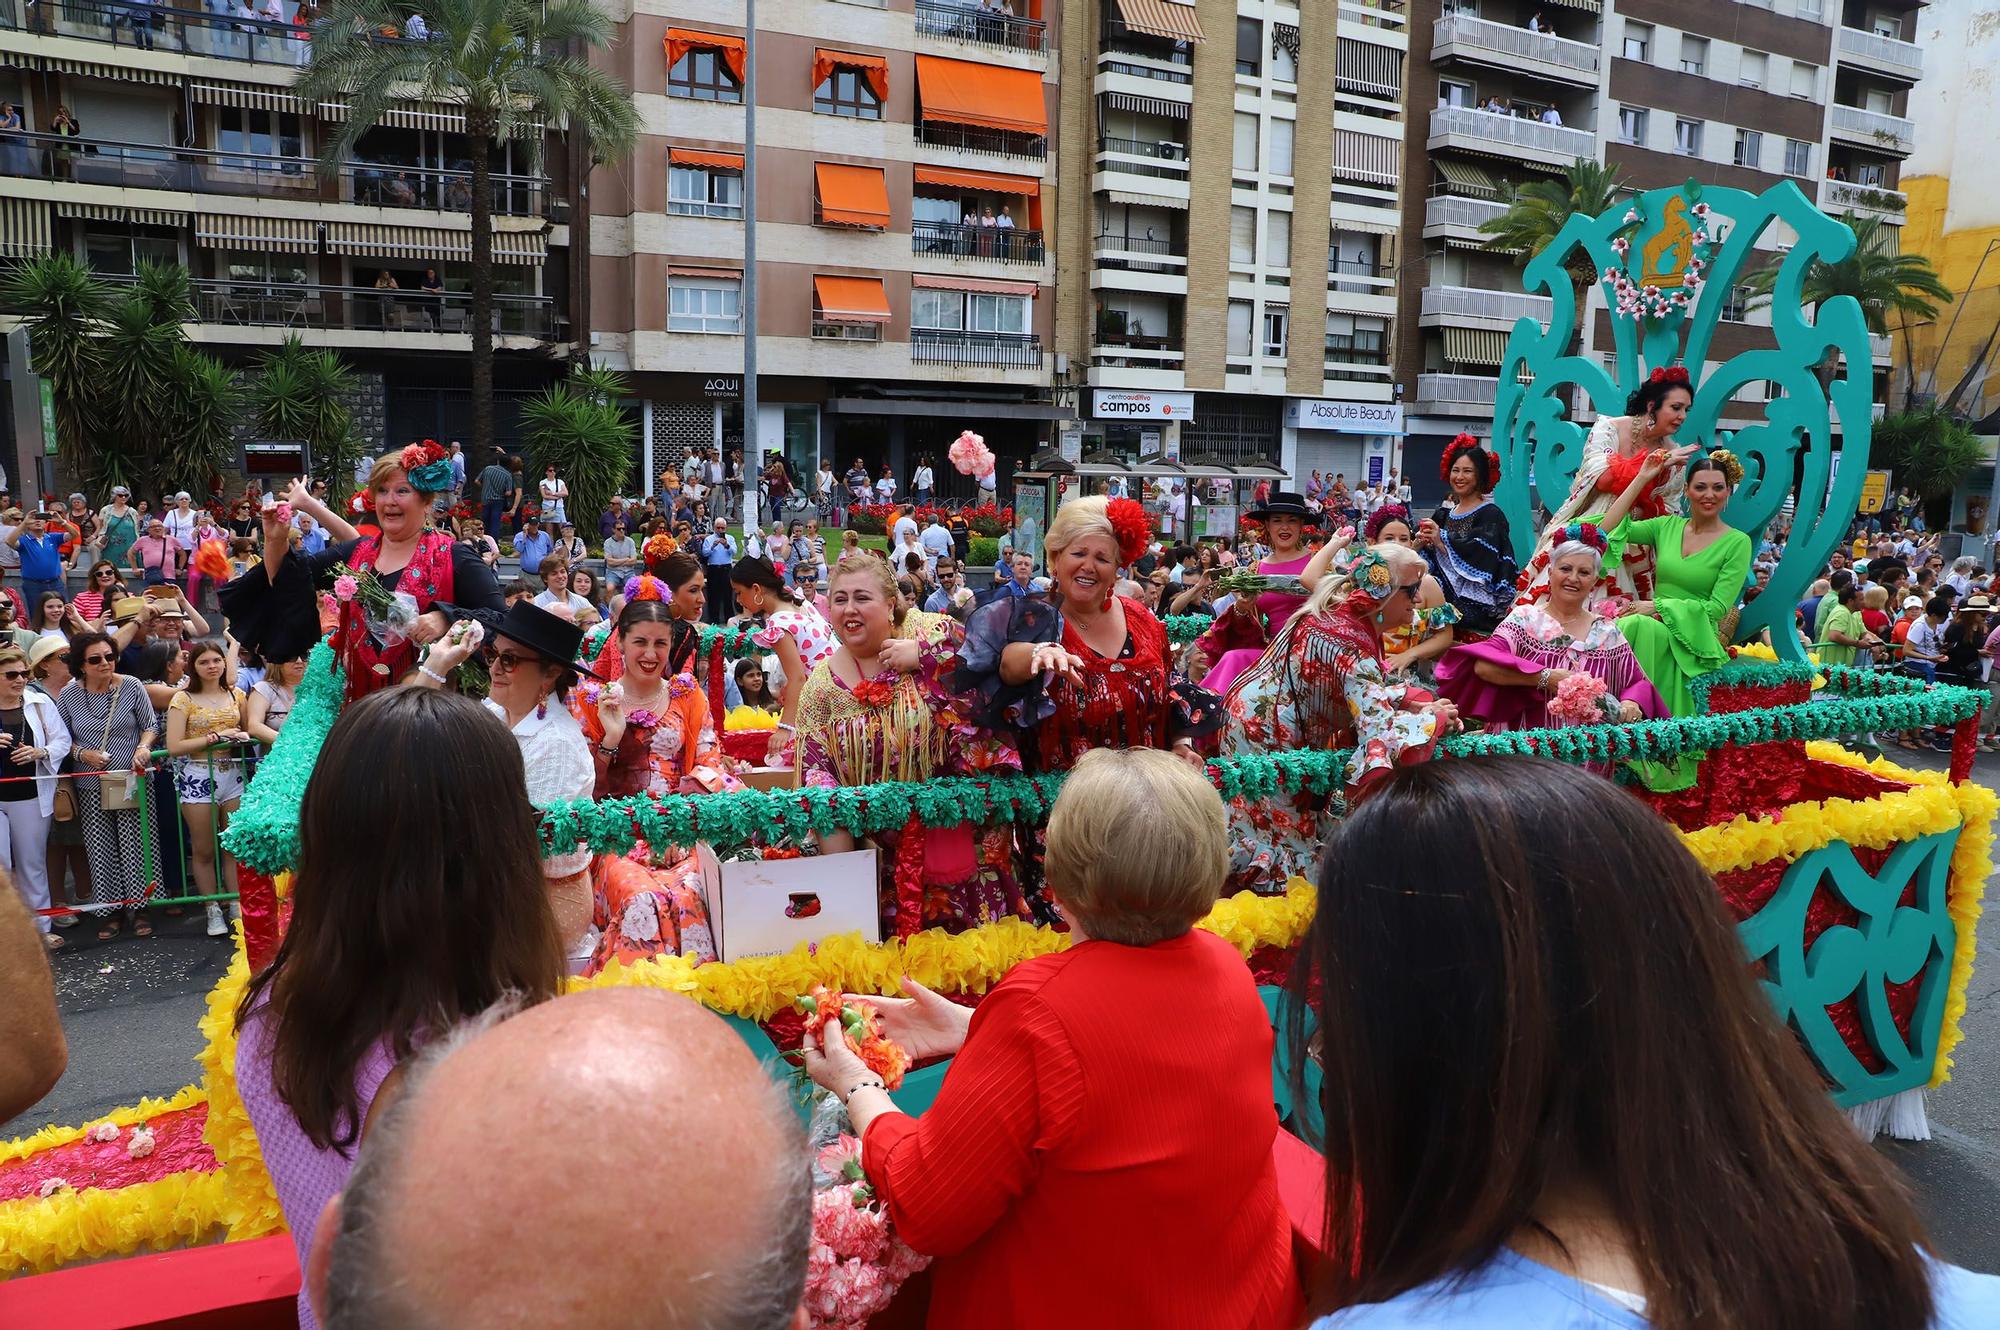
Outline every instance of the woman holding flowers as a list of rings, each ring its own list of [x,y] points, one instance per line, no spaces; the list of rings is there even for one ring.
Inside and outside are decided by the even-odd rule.
[[[313,497],[304,478],[293,483],[286,502],[264,508],[264,562],[223,589],[223,605],[245,646],[256,648],[265,658],[283,660],[303,653],[320,636],[316,588],[330,583],[340,606],[332,643],[347,672],[349,700],[403,679],[416,668],[418,648],[440,639],[455,620],[472,617],[494,630],[505,608],[496,577],[474,547],[430,526],[434,498],[451,487],[452,471],[445,449],[428,439],[376,460],[364,489],[379,534],[364,535]],[[339,540],[316,556],[292,550],[291,509],[295,506],[311,514]]]
[[[974,725],[968,707],[947,686],[959,640],[956,623],[943,638],[898,637],[893,615],[895,585],[882,561],[867,554],[840,559],[828,592],[829,614],[838,645],[807,677],[797,708],[797,765],[802,785],[838,787],[1020,770],[1020,758],[1011,744]],[[1009,868],[1014,841],[1006,824],[984,829],[962,824],[883,835],[885,934],[939,925],[956,931],[1009,916],[1028,917]],[[829,853],[853,848],[853,837],[838,832],[821,838]],[[912,834],[920,838],[920,848],[898,844]]]
[[[1417,527],[1416,541],[1451,604],[1459,610],[1461,630],[1468,635],[1486,635],[1496,628],[1515,599],[1516,564],[1508,520],[1489,495],[1500,479],[1498,459],[1469,434],[1459,434],[1445,450],[1439,467],[1450,488],[1450,500]]]
[[[1262,630],[1264,642],[1294,614],[1311,590],[1301,579],[1312,557],[1304,542],[1304,530],[1309,513],[1303,498],[1294,492],[1278,491],[1247,513],[1246,518],[1263,524],[1271,553],[1256,563],[1253,577],[1241,578],[1232,607],[1240,618],[1246,617],[1242,602],[1251,600],[1255,608],[1249,615]],[[1198,645],[1203,657],[1213,663],[1202,680],[1203,687],[1221,696],[1237,678],[1262,655],[1261,645],[1219,651],[1224,637],[1205,634]],[[1201,548],[1205,572],[1210,547]]]
[[[1428,669],[1427,662],[1434,661],[1452,646],[1458,611],[1447,602],[1437,578],[1427,573],[1416,601],[1414,616],[1408,626],[1392,625],[1385,630],[1382,643],[1385,662],[1392,672],[1422,676],[1419,671]],[[1366,520],[1362,534],[1369,544],[1391,544],[1415,550],[1415,524],[1407,507],[1393,502],[1375,510]]]

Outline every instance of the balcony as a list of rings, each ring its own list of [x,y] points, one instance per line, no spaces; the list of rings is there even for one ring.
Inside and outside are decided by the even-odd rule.
[[[94,3],[89,0],[42,0],[28,6],[25,21],[14,3],[0,5],[0,26],[121,46],[261,64],[299,67],[307,63],[309,43],[291,23],[141,4],[132,6]],[[380,44],[401,43],[406,39],[379,37]]]
[[[1100,135],[1097,147],[1099,168],[1134,175],[1186,181],[1189,171],[1189,155],[1187,146],[1174,140],[1139,140]]]
[[[919,143],[953,151],[992,156],[1041,159],[1046,158],[1046,137],[1011,131],[996,130],[936,120],[919,120],[914,138]]]
[[[917,34],[960,44],[1039,54],[1047,50],[1045,23],[1037,20],[1007,16],[974,6],[952,3],[948,0],[915,0],[915,29]]]
[[[1824,211],[1836,215],[1847,211],[1874,216],[1888,223],[1900,225],[1906,221],[1907,194],[1895,189],[1824,178],[1819,186],[1819,205]]]
[[[24,133],[13,136],[21,151],[0,154],[0,175],[76,184],[237,196],[296,202],[341,202],[400,209],[469,213],[473,197],[471,172],[358,161],[343,162],[331,178],[317,174],[317,160]],[[506,216],[541,216],[546,203],[549,181],[540,177],[495,175],[491,177],[494,214]]]
[[[1526,317],[1546,325],[1553,316],[1552,298],[1492,289],[1431,285],[1422,289],[1420,300],[1420,324],[1424,326],[1473,326],[1510,332],[1520,318]]]
[[[919,328],[912,328],[910,340],[912,363],[922,365],[979,367],[1038,370],[1041,365],[1040,339],[1037,335]]]
[[[1921,79],[1923,72],[1922,48],[1913,43],[1843,26],[1838,31],[1838,48],[1842,64],[1871,71],[1892,78],[1914,82]]]
[[[434,295],[411,291],[391,293],[373,288],[314,284],[264,283],[198,279],[194,284],[199,323],[219,326],[469,335],[471,296],[460,291]],[[550,297],[499,295],[494,296],[494,334],[548,340],[555,332],[555,303]]]
[[[1100,331],[1093,337],[1092,364],[1099,367],[1178,371],[1184,368],[1184,344],[1180,337],[1152,336],[1123,332]]]
[[[1042,231],[1036,230],[915,221],[912,225],[912,254],[921,257],[984,259],[1003,262],[1039,264],[1045,260],[1046,253]]]
[[[1483,243],[1488,237],[1478,229],[1485,222],[1502,216],[1506,210],[1505,205],[1496,200],[1472,198],[1456,195],[1437,195],[1426,199],[1423,235],[1428,239],[1451,238]]]
[[[875,343],[880,341],[882,336],[882,325],[878,323],[856,323],[815,319],[811,328],[811,336],[813,340]]]
[[[1836,141],[1846,142],[1899,156],[1906,156],[1912,151],[1914,143],[1914,124],[1910,119],[1835,103],[1831,108],[1832,138]]]
[[[1162,274],[1184,273],[1187,263],[1187,255],[1176,252],[1176,242],[1169,238],[1144,237],[1102,232],[1094,238],[1092,250],[1092,266],[1103,269]]]
[[[1402,32],[1407,26],[1407,6],[1405,0],[1341,0],[1339,7],[1339,23],[1343,26],[1354,24],[1382,29],[1393,32]]]
[[[1434,27],[1432,60],[1456,59],[1505,69],[1531,76],[1595,88],[1599,79],[1600,49],[1595,43],[1578,41],[1530,31],[1524,27],[1491,21],[1467,15],[1456,15],[1440,19]]]
[[[1438,373],[1427,373],[1418,375],[1417,407],[1418,413],[1456,415],[1490,413],[1495,405],[1499,380],[1497,376],[1492,377]]]
[[[1427,145],[1432,152],[1445,147],[1487,153],[1565,167],[1578,158],[1595,158],[1595,135],[1589,130],[1547,124],[1502,113],[1488,112],[1469,107],[1443,107],[1432,110]]]
[[[1893,355],[1893,345],[1891,335],[1870,333],[1869,338],[1872,361],[1877,364],[1887,364]]]
[[[1336,258],[1330,251],[1327,265],[1329,290],[1339,292],[1361,294],[1387,294],[1392,268],[1388,265],[1369,258]]]

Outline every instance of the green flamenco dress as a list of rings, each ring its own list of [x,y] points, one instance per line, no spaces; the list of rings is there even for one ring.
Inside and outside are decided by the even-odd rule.
[[[1626,519],[1609,537],[1614,550],[1630,542],[1655,549],[1655,617],[1628,615],[1616,620],[1642,668],[1675,717],[1692,716],[1696,709],[1689,682],[1726,664],[1730,660],[1719,638],[1719,625],[1740,600],[1751,568],[1753,549],[1748,535],[1732,528],[1692,557],[1682,554],[1687,518],[1670,515],[1640,520]],[[1695,783],[1699,757],[1687,754],[1667,761],[1636,760],[1631,765],[1647,788],[1663,792],[1686,789]]]

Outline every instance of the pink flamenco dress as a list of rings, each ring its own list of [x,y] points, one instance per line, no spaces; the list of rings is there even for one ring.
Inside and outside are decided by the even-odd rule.
[[[1255,571],[1269,582],[1258,596],[1256,620],[1261,623],[1265,642],[1282,628],[1307,599],[1307,590],[1298,578],[1313,558],[1310,551],[1295,558],[1281,561],[1259,561]],[[1244,631],[1241,625],[1226,622],[1240,616],[1225,614],[1197,642],[1198,647],[1213,664],[1200,683],[1202,688],[1219,696],[1227,693],[1237,678],[1257,662],[1263,652],[1263,642],[1250,646],[1234,639]]]
[[[1549,668],[1585,673],[1604,681],[1608,697],[1635,703],[1646,719],[1663,718],[1670,712],[1646,676],[1615,619],[1594,614],[1590,630],[1581,638],[1572,637],[1541,602],[1516,607],[1488,639],[1454,646],[1439,659],[1435,678],[1440,694],[1452,700],[1466,719],[1478,719],[1494,730],[1549,728],[1548,697],[1531,685],[1496,684],[1477,677],[1476,666],[1481,660],[1534,675]]]

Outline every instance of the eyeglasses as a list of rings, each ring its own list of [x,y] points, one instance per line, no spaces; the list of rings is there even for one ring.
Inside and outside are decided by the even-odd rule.
[[[115,569],[103,569],[98,572],[96,576],[101,580],[110,579],[115,579],[117,574]]]
[[[107,665],[113,663],[115,656],[108,654],[87,655],[82,662],[87,665]]]
[[[532,655],[521,655],[506,650],[495,653],[491,666],[511,671],[524,666],[540,664],[542,658]]]
[[[1416,582],[1398,587],[1398,590],[1413,600],[1419,598],[1422,587],[1422,580],[1420,579]]]
[[[15,680],[30,678],[29,671],[22,669],[0,671],[0,679]]]

